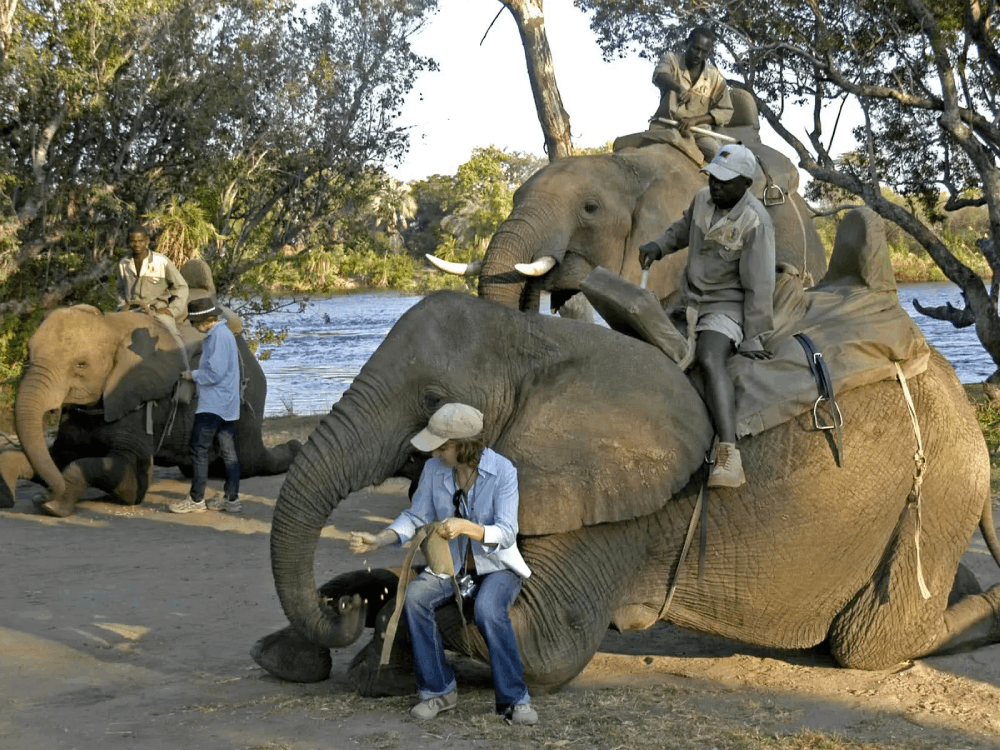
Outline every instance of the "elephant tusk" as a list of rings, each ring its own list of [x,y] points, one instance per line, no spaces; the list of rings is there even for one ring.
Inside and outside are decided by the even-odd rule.
[[[550,271],[557,264],[557,260],[551,256],[546,256],[529,264],[515,264],[513,268],[525,276],[539,277]]]
[[[482,260],[478,260],[471,263],[457,263],[444,260],[437,257],[431,254],[425,254],[426,259],[439,269],[449,274],[467,276],[476,276],[480,274],[482,267]]]

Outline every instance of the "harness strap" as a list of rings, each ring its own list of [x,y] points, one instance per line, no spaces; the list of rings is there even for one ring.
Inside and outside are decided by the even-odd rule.
[[[915,509],[916,521],[914,535],[914,540],[916,551],[916,572],[918,585],[922,598],[926,600],[932,596],[923,577],[920,555],[920,535],[922,522],[921,515],[921,495],[923,476],[926,465],[926,458],[924,454],[920,428],[914,404],[903,370],[898,362],[894,362],[901,387],[911,420],[917,445],[917,450],[914,455],[915,469],[912,488],[908,496],[903,512],[911,506]]]
[[[383,666],[389,663],[392,647],[396,634],[406,595],[406,590],[413,577],[413,560],[417,552],[428,537],[436,532],[438,522],[422,525],[416,532],[411,542],[409,550],[402,564],[396,593],[394,610],[387,625],[379,665]],[[463,636],[468,639],[467,626],[464,614],[462,599],[456,577],[452,574],[451,581],[460,619]]]
[[[671,603],[677,588],[680,568],[685,560],[693,538],[699,516],[704,505],[706,486],[703,482],[694,506],[683,545],[673,571],[670,587],[656,619],[663,619],[669,609]]]
[[[823,355],[807,335],[798,332],[793,337],[799,341],[805,352],[807,360],[814,378],[817,384],[818,396],[813,405],[812,411],[815,429],[823,431],[834,431],[837,466],[844,467],[843,426],[843,418],[835,397],[832,378]],[[831,419],[829,423],[822,419],[818,408],[824,401],[828,402]]]

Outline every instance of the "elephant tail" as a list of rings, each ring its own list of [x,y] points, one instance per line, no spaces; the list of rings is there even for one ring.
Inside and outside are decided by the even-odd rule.
[[[998,538],[992,515],[992,497],[987,495],[979,525],[980,531],[993,558],[1000,568],[1000,541]]]

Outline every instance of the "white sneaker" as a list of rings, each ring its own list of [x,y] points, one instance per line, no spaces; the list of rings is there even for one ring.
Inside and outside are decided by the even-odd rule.
[[[746,481],[741,459],[740,452],[733,443],[719,442],[716,447],[714,464],[711,469],[708,481],[708,487],[727,487],[734,488],[742,486]]]
[[[446,711],[454,709],[457,704],[457,691],[454,690],[444,695],[433,697],[420,702],[411,708],[410,715],[416,719],[427,720],[434,718],[440,713]]]
[[[222,497],[215,497],[207,501],[206,506],[208,509],[222,511],[232,513],[238,513],[242,512],[242,502],[237,498],[233,499],[229,499]]]
[[[168,505],[169,511],[175,513],[188,513],[203,512],[207,510],[204,500],[197,502],[193,501],[189,495],[182,500]]]

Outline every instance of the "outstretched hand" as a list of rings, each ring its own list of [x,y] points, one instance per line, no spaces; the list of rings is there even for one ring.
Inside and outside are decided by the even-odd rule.
[[[649,242],[639,246],[639,257],[641,268],[644,270],[648,269],[654,261],[659,260],[663,254],[659,246],[656,242]]]
[[[380,547],[380,545],[376,535],[368,532],[350,532],[349,541],[349,549],[352,554],[362,554],[372,552]]]

